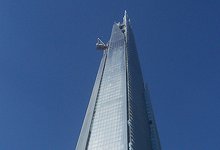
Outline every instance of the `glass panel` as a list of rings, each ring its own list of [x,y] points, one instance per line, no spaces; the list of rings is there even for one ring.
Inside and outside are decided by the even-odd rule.
[[[126,113],[126,80],[125,59],[124,55],[125,51],[124,36],[116,24],[113,28],[112,36],[110,42],[110,47],[107,53],[107,58],[104,71],[99,93],[97,99],[93,121],[91,130],[91,134],[88,146],[88,150],[108,150],[112,149],[117,150],[121,150],[126,148],[127,125],[126,120],[127,122]]]

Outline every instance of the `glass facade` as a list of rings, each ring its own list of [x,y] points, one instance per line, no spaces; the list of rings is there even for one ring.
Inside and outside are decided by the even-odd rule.
[[[115,23],[113,26],[111,37],[108,44],[108,48],[104,50],[103,57],[99,69],[96,80],[90,100],[79,138],[76,148],[76,150],[133,150],[137,149],[154,150],[160,150],[160,144],[152,109],[147,91],[143,80],[141,70],[135,45],[133,33],[130,26],[129,20],[126,13],[125,14],[123,23]]]
[[[100,89],[99,89],[94,110],[94,114],[93,119],[91,125],[91,134],[88,143],[88,149],[95,150],[107,150],[111,149],[118,150],[124,150],[126,147],[126,136],[127,131],[125,122],[127,121],[126,114],[126,76],[125,59],[124,55],[125,43],[124,36],[121,32],[117,31],[120,30],[116,24],[115,24],[113,28],[112,35],[110,41],[110,46],[105,55],[107,55],[106,57],[105,68],[103,72],[102,80],[100,84]]]

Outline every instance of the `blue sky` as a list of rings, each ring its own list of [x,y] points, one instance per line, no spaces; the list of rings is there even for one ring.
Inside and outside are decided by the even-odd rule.
[[[113,22],[122,21],[123,13],[126,8],[131,19],[144,77],[150,88],[152,101],[160,135],[163,150],[220,150],[220,127],[220,36],[220,8],[220,1],[216,0],[185,0],[181,1],[171,0],[144,0],[134,1],[124,0],[120,1],[116,0],[107,1],[95,0],[35,0],[0,0],[0,150],[73,150],[75,147],[94,82],[102,54],[95,49],[95,43],[98,36],[105,41],[109,39]]]

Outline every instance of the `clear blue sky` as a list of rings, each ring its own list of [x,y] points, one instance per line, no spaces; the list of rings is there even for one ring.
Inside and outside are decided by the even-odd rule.
[[[73,150],[75,147],[94,82],[102,54],[95,49],[96,38],[100,37],[106,42],[109,38],[113,22],[122,21],[123,13],[126,8],[131,19],[145,80],[149,85],[163,150],[220,150],[220,144],[220,23],[220,0],[185,0],[181,1],[173,0],[142,0],[132,1],[124,0],[120,1],[116,0],[22,0],[0,0],[0,150]]]

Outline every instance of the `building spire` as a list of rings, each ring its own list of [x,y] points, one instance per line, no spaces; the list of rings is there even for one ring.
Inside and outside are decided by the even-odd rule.
[[[125,9],[123,20],[123,24],[126,25],[127,25],[127,23],[129,20],[128,15],[126,10]]]
[[[127,41],[127,34],[128,30],[127,32],[130,20],[128,16],[127,11],[125,10],[123,19],[123,23],[122,23],[124,28],[124,32],[123,32],[125,36],[125,40]]]

